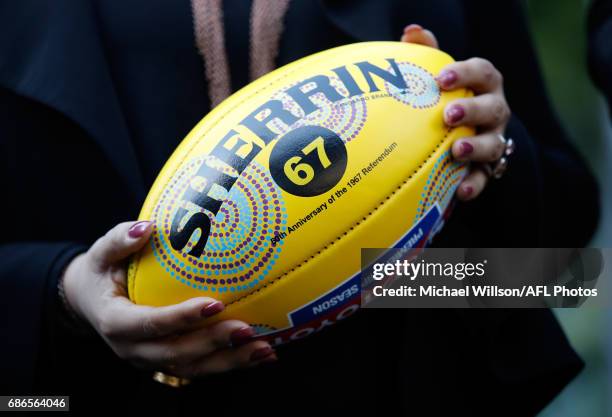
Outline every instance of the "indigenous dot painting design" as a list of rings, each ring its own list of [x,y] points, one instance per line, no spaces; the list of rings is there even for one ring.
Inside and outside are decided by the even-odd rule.
[[[346,143],[356,138],[364,126],[367,116],[367,110],[366,101],[363,95],[345,98],[332,103],[323,93],[313,94],[310,98],[319,109],[306,116],[302,108],[284,91],[299,83],[294,83],[272,97],[282,102],[284,108],[300,119],[296,122],[289,126],[276,119],[269,124],[278,134],[284,134],[299,127],[307,125],[324,127],[333,131]],[[330,85],[343,96],[348,96],[349,92],[338,77],[330,76]],[[302,86],[302,91],[307,92],[316,87],[315,83],[311,82]]]
[[[252,324],[250,325],[253,330],[254,330],[256,335],[264,335],[272,332],[278,329],[275,329],[277,328],[264,324]]]
[[[466,172],[465,164],[455,161],[451,157],[449,150],[439,157],[435,163],[434,168],[430,173],[421,195],[421,199],[418,206],[415,218],[415,222],[425,215],[430,208],[437,202],[442,207],[447,207],[452,199],[456,189]]]
[[[282,240],[272,247],[269,238],[286,227],[287,214],[279,189],[260,164],[251,162],[239,177],[229,193],[221,187],[212,186],[209,196],[224,201],[216,216],[196,205],[180,198],[187,186],[201,191],[205,180],[195,175],[202,163],[236,178],[238,172],[208,154],[193,159],[175,175],[154,209],[153,217],[156,227],[152,242],[154,256],[167,273],[181,283],[202,291],[216,293],[248,291],[264,280],[278,258],[283,244]],[[179,252],[172,249],[168,238],[174,214],[180,206],[190,213],[201,212],[209,216],[211,223],[210,235],[200,259],[187,254],[196,243],[200,232],[195,232],[183,250]]]
[[[417,109],[431,108],[438,104],[440,97],[440,91],[432,73],[417,65],[407,62],[398,62],[397,64],[402,74],[407,86],[405,89],[401,89],[392,84],[385,81],[385,89],[393,98],[402,103]],[[391,70],[390,65],[387,69]]]

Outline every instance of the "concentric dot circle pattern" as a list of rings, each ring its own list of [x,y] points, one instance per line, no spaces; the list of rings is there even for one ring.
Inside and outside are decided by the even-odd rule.
[[[303,110],[285,91],[298,83],[293,83],[271,98],[281,101],[284,108],[300,119],[290,126],[275,120],[270,124],[277,133],[284,134],[299,127],[307,125],[324,127],[333,131],[346,143],[354,139],[364,127],[367,116],[367,106],[363,95],[345,98],[332,103],[323,93],[314,93],[310,99],[319,109],[306,116]],[[347,97],[349,92],[337,76],[329,76],[330,84],[340,95]],[[306,93],[316,87],[314,82],[305,84],[300,88]]]
[[[439,157],[429,175],[422,193],[414,221],[418,221],[432,206],[437,201],[441,207],[447,207],[452,199],[456,189],[466,172],[465,165],[452,159],[450,151],[447,151]]]
[[[272,332],[278,329],[274,327],[269,325],[256,323],[258,324],[252,324],[250,325],[253,330],[254,330],[256,335],[264,335]]]
[[[153,212],[153,218],[156,228],[151,241],[155,258],[169,275],[181,283],[202,291],[216,293],[247,291],[263,281],[277,260],[283,245],[282,241],[273,246],[269,239],[286,228],[287,213],[279,189],[263,167],[253,161],[240,175],[228,194],[222,187],[214,186],[210,189],[209,195],[224,202],[216,216],[192,203],[180,200],[187,186],[202,191],[205,179],[195,175],[202,163],[234,177],[239,176],[235,170],[211,156],[206,155],[192,159],[173,178],[166,188]],[[202,256],[198,258],[188,254],[200,237],[200,232],[196,231],[186,246],[179,252],[172,248],[168,238],[175,213],[179,207],[185,208],[189,214],[200,212],[207,214],[211,221],[211,230]],[[191,216],[185,214],[181,229]]]
[[[433,75],[425,69],[412,63],[406,62],[398,62],[397,64],[407,86],[405,89],[401,89],[392,84],[385,81],[385,90],[395,99],[402,103],[417,109],[431,108],[438,104],[440,97],[440,91]],[[387,70],[391,70],[390,66]]]

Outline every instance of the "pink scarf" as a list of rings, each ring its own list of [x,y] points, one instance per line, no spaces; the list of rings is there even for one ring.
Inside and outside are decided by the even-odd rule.
[[[191,0],[196,44],[204,62],[211,108],[215,107],[231,94],[231,84],[228,60],[225,48],[225,34],[223,20],[222,0]],[[281,35],[283,28],[283,20],[290,0],[253,0],[250,18],[250,65],[249,72],[251,81],[256,79],[274,69]]]

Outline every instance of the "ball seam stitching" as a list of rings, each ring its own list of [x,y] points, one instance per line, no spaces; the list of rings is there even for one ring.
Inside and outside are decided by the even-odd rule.
[[[225,304],[226,308],[230,306],[241,302],[254,295],[292,273],[296,270],[314,259],[350,233],[349,232],[363,223],[370,217],[392,197],[406,185],[431,159],[439,149],[442,144],[448,137],[455,128],[447,128],[447,130],[436,146],[428,156],[408,177],[403,180],[401,184],[397,186],[395,190],[388,195],[372,209],[369,213],[327,244],[320,249],[316,253],[305,259],[290,269],[276,277],[268,281],[260,287],[232,301]]]

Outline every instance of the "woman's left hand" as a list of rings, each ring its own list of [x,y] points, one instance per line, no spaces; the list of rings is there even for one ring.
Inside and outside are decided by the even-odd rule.
[[[472,162],[470,171],[457,190],[457,197],[465,202],[475,198],[485,189],[491,173],[490,164],[500,160],[504,155],[507,145],[503,136],[511,114],[504,92],[502,75],[491,62],[481,58],[473,58],[468,60],[453,63],[444,68],[436,78],[441,89],[449,91],[460,88],[469,88],[475,93],[474,97],[455,100],[447,105],[444,112],[445,123],[449,126],[465,125],[477,128],[477,136],[457,139],[452,146],[452,155],[456,160]],[[433,33],[415,24],[406,27],[400,41],[421,44],[438,49],[438,43]]]

